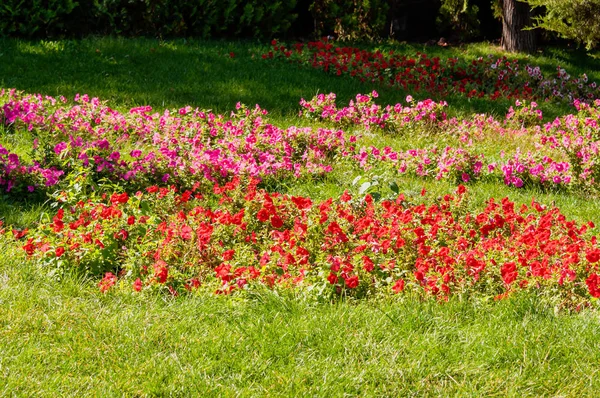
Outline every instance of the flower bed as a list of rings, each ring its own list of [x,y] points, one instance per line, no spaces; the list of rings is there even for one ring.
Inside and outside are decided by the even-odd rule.
[[[495,176],[507,185],[519,188],[527,184],[533,184],[552,188],[569,187],[597,193],[600,174],[600,113],[598,100],[591,104],[575,101],[576,113],[563,116],[541,126],[542,114],[535,102],[516,101],[515,107],[510,107],[503,122],[484,115],[476,115],[471,118],[459,119],[448,119],[444,110],[446,103],[437,103],[431,100],[414,102],[411,96],[407,97],[408,107],[399,104],[382,107],[374,103],[377,92],[367,95],[359,94],[347,107],[337,108],[335,94],[321,94],[308,101],[301,99],[301,116],[329,123],[336,127],[352,130],[360,128],[399,135],[409,132],[438,134],[457,137],[467,148],[416,148],[399,153],[391,148],[359,147],[354,156],[360,167],[367,170],[384,163],[390,164],[400,173],[409,173],[419,176],[433,176],[437,179],[447,178],[465,183],[483,176]],[[473,141],[493,140],[506,135],[532,138],[538,151],[524,153],[518,149],[513,153],[502,153],[493,161],[486,161],[484,155],[472,152]]]
[[[374,202],[369,194],[361,201],[346,193],[340,197],[317,202],[309,198],[270,193],[257,188],[257,180],[235,180],[222,186],[215,185],[212,192],[203,193],[152,186],[131,196],[123,193],[62,205],[50,221],[42,224],[37,231],[23,237],[23,248],[30,256],[41,259],[48,267],[82,269],[104,277],[98,286],[105,292],[121,281],[135,291],[163,288],[175,294],[201,287],[226,294],[260,285],[276,288],[318,289],[324,294],[345,294],[359,296],[409,292],[427,297],[447,298],[452,295],[478,295],[502,297],[522,289],[537,289],[566,301],[580,303],[600,296],[599,251],[596,238],[587,232],[592,223],[582,224],[570,221],[555,208],[547,208],[536,202],[518,208],[507,197],[498,202],[490,199],[481,213],[471,213],[466,210],[467,189],[460,185],[455,193],[437,200],[424,196],[419,203],[410,203],[401,194],[393,201]]]
[[[96,99],[81,96],[71,105],[63,98],[31,96],[4,90],[0,118],[11,128],[29,129],[35,137],[34,164],[28,165],[1,147],[2,182],[10,189],[33,178],[40,185],[60,184],[54,196],[60,209],[32,231],[12,231],[25,251],[54,272],[75,268],[102,278],[98,287],[105,292],[119,286],[136,291],[165,289],[176,295],[199,288],[227,294],[260,286],[276,289],[295,288],[313,290],[319,294],[363,296],[400,293],[445,299],[453,295],[480,295],[500,298],[522,289],[538,289],[564,303],[581,304],[600,296],[599,251],[596,238],[587,231],[594,225],[571,222],[555,208],[547,208],[536,202],[517,208],[509,199],[489,200],[481,212],[467,211],[468,190],[460,184],[456,192],[434,200],[426,195],[408,200],[400,193],[383,201],[361,188],[358,195],[346,192],[340,197],[321,200],[268,192],[258,186],[262,179],[271,177],[296,178],[329,172],[342,159],[360,171],[389,166],[398,173],[465,183],[492,177],[519,188],[528,182],[596,190],[599,104],[576,103],[577,112],[540,126],[541,114],[533,103],[517,102],[502,122],[481,114],[462,120],[446,118],[445,104],[428,101],[382,107],[372,101],[378,94],[360,95],[347,108],[337,109],[333,93],[301,102],[303,116],[334,125],[334,129],[280,128],[265,122],[266,110],[241,106],[228,118],[188,107],[154,115],[148,107],[135,108],[124,114],[113,110]],[[361,145],[369,128],[400,136],[407,131],[449,135],[463,143],[466,147],[417,148],[404,151]],[[532,138],[540,151],[525,153],[517,151],[500,162],[490,162],[474,150],[476,143],[506,135]],[[115,191],[107,183],[85,193],[80,187],[91,181],[102,182],[101,177],[119,183]],[[562,158],[553,158],[544,152],[561,154]]]
[[[300,64],[340,76],[349,76],[363,81],[376,82],[412,92],[425,92],[443,96],[449,94],[461,94],[472,97],[495,99],[499,98],[532,99],[559,101],[565,100],[571,102],[576,99],[590,101],[598,97],[600,88],[596,82],[589,82],[586,74],[574,78],[564,69],[557,65],[555,76],[544,76],[539,66],[521,66],[517,60],[510,60],[505,57],[495,58],[491,55],[486,58],[481,57],[473,60],[454,58],[443,59],[418,52],[414,57],[396,54],[391,50],[387,52],[362,50],[354,47],[340,47],[326,40],[295,44],[287,46],[273,39],[271,50],[262,56],[265,60],[279,59]]]
[[[153,113],[150,107],[133,108],[127,113],[120,113],[108,107],[96,98],[77,96],[73,105],[69,105],[66,99],[27,95],[11,90],[3,91],[0,99],[1,109],[0,120],[14,128],[26,128],[37,135],[39,149],[34,156],[50,170],[62,170],[66,173],[85,168],[98,179],[105,178],[138,187],[157,182],[170,183],[190,187],[196,182],[206,179],[210,181],[227,180],[236,175],[246,175],[254,177],[293,178],[309,175],[319,175],[332,171],[331,161],[336,154],[346,150],[347,140],[343,132],[338,130],[303,128],[293,127],[282,129],[267,123],[263,119],[267,112],[257,107],[249,110],[240,104],[229,118],[188,107],[173,112]],[[4,161],[0,185],[6,185],[9,190],[18,180],[10,165]],[[46,178],[46,185],[55,185],[59,171]],[[28,184],[29,190],[41,186]]]
[[[133,108],[127,113],[116,112],[96,99],[79,95],[71,106],[66,99],[27,95],[10,90],[2,92],[0,119],[13,128],[29,129],[36,137],[31,162],[27,163],[4,148],[0,148],[0,185],[18,194],[31,192],[38,188],[46,189],[62,181],[85,175],[90,184],[108,180],[134,191],[156,183],[175,185],[184,190],[199,184],[230,181],[235,175],[277,180],[323,175],[332,171],[336,163],[344,159],[360,170],[382,167],[398,173],[468,183],[483,177],[497,180],[518,188],[534,184],[542,187],[583,189],[587,193],[597,193],[600,173],[600,136],[598,102],[591,104],[576,101],[577,113],[561,117],[550,123],[540,124],[541,114],[535,103],[517,101],[502,121],[481,114],[459,119],[446,117],[447,103],[407,100],[407,104],[380,106],[375,103],[376,92],[366,95],[360,94],[345,107],[337,108],[335,94],[319,95],[309,101],[301,100],[301,116],[329,124],[333,128],[280,128],[265,121],[266,111],[257,106],[250,110],[241,104],[228,118],[189,107],[157,114],[148,107]],[[457,138],[460,146],[417,148],[401,151],[390,148],[363,145],[363,133],[368,130],[378,130],[388,135],[430,134]],[[537,150],[499,153],[489,159],[477,150],[476,144],[508,136],[527,138]]]

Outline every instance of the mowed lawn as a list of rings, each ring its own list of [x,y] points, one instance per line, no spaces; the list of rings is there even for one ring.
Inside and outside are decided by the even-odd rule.
[[[324,301],[303,292],[259,290],[246,294],[223,296],[201,293],[177,297],[156,293],[99,292],[96,278],[72,272],[57,277],[28,259],[14,240],[4,237],[0,243],[0,396],[469,396],[596,396],[600,383],[600,318],[595,305],[578,311],[552,306],[551,301],[529,292],[498,301],[455,296],[447,302],[420,299],[409,295],[360,300],[346,299]],[[430,97],[424,93],[413,93],[337,77],[290,64],[263,61],[261,55],[269,46],[260,43],[92,39],[80,41],[38,42],[0,40],[0,86],[55,96],[84,93],[109,101],[110,106],[124,111],[133,106],[149,105],[159,110],[189,105],[228,114],[238,101],[268,109],[271,122],[281,126],[312,124],[298,116],[300,98],[309,99],[318,93],[336,92],[342,105],[359,93],[379,92],[379,104],[396,104],[410,94],[419,99]],[[519,190],[489,180],[470,185],[472,209],[482,208],[485,198],[507,196],[518,203],[529,203],[533,197],[546,205],[556,204],[568,218],[599,223],[600,202],[582,193],[529,187]],[[326,177],[312,181],[272,183],[271,189],[321,199],[340,195],[357,175],[344,165]],[[19,228],[32,228],[54,210],[46,200],[20,200],[4,195],[0,200],[0,220]],[[581,53],[550,48],[523,60],[551,71],[559,64],[577,73],[587,72],[591,80],[600,81],[600,62]],[[487,112],[502,118],[513,101],[491,101],[453,96],[445,98],[453,115]],[[447,49],[403,44],[395,49],[410,54],[420,50],[444,57],[501,54],[489,44]],[[443,137],[374,135],[369,138],[375,144],[406,148],[448,144]],[[407,178],[398,181],[401,191],[414,196],[424,187],[437,196],[456,189],[452,182]],[[15,132],[0,126],[0,143],[19,153],[27,153],[33,138],[25,131]],[[540,104],[547,120],[574,111],[569,105]],[[483,152],[495,153],[508,143],[500,141],[480,147]]]

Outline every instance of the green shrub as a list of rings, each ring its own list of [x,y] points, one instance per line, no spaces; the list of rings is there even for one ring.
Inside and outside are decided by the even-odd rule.
[[[70,0],[31,0],[26,3],[22,0],[2,0],[0,3],[0,34],[4,35],[35,36],[52,36],[59,35],[69,29],[68,15],[79,5],[76,1]]]
[[[479,30],[480,22],[478,18],[479,8],[475,5],[470,4],[470,0],[442,0],[440,10],[436,22],[441,32],[451,31],[459,36],[461,40],[471,39],[479,35]]]
[[[310,9],[316,21],[316,35],[324,35],[333,32],[340,40],[351,39],[372,39],[382,36],[385,31],[389,7],[388,1],[384,0],[315,0],[310,7]]]
[[[588,50],[596,46],[600,40],[600,23],[598,17],[600,14],[600,0],[524,0],[535,8],[545,9],[546,13],[536,18],[535,26],[556,33],[561,37],[573,40],[585,45]]]
[[[215,1],[211,0],[82,0],[78,2],[71,0],[35,0],[30,4],[23,4],[23,0],[7,0],[0,5],[0,35],[25,37],[80,36],[91,34],[107,34],[128,36],[189,37],[211,38],[220,37],[252,37],[269,38],[286,34],[296,16],[293,12],[297,1],[284,1],[248,0],[244,1],[228,0]]]

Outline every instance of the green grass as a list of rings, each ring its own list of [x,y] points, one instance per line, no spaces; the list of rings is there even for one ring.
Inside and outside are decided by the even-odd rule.
[[[441,396],[593,396],[598,389],[597,364],[600,359],[600,321],[595,311],[576,314],[556,313],[531,295],[492,304],[468,302],[371,301],[316,304],[267,292],[260,292],[243,299],[203,296],[175,300],[159,296],[119,295],[101,295],[87,283],[76,277],[67,277],[60,282],[50,280],[16,254],[13,260],[2,264],[0,272],[0,394],[24,396],[74,396],[91,395],[114,396],[190,396]]]
[[[95,280],[68,274],[59,279],[26,259],[15,244],[2,239],[0,243],[0,395],[33,396],[451,396],[596,396],[598,389],[597,365],[600,360],[600,318],[595,308],[572,313],[552,307],[542,298],[524,294],[497,303],[457,299],[446,304],[409,298],[321,303],[312,298],[263,291],[232,298],[206,295],[172,298],[157,294],[99,294]],[[31,42],[1,39],[0,44],[0,86],[57,96],[85,93],[105,99],[119,109],[148,104],[158,109],[191,105],[227,113],[240,101],[269,109],[274,122],[284,125],[308,123],[296,117],[300,97],[309,98],[319,92],[336,92],[342,101],[377,88],[380,104],[401,102],[407,93],[326,75],[321,72],[259,59],[266,46],[259,43],[93,39],[58,42]],[[486,198],[508,196],[519,203],[529,203],[533,197],[545,204],[556,203],[569,218],[598,221],[600,202],[577,192],[543,192],[534,187],[518,190],[496,182],[480,182],[470,186],[471,208],[480,208]],[[335,172],[321,180],[297,182],[276,181],[271,188],[320,199],[342,193],[359,172],[342,164]],[[600,82],[600,62],[574,51],[546,49],[526,61],[551,71],[559,63]],[[21,227],[32,227],[50,208],[44,201],[16,202],[0,196],[0,220]],[[498,51],[487,44],[448,49],[396,44],[398,52],[422,51],[441,56],[477,56]],[[503,114],[510,103],[447,97],[455,113],[488,112]],[[439,138],[416,136],[373,136],[372,142],[399,148],[453,143]],[[397,177],[401,190],[416,197],[424,186],[436,197],[454,189],[456,184]],[[23,132],[10,132],[0,128],[0,143],[26,157],[32,138]],[[550,116],[571,111],[569,107],[542,105]],[[515,143],[500,142],[481,148],[486,154]]]

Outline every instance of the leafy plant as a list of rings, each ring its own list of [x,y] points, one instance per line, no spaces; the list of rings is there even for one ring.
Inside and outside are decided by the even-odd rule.
[[[456,34],[462,40],[467,40],[476,37],[479,33],[479,28],[480,22],[478,18],[478,14],[479,10],[478,6],[471,4],[469,0],[442,0],[441,6],[436,21],[439,29],[443,32],[450,31]]]
[[[341,1],[329,0],[316,0],[309,6],[316,23],[316,32],[317,36],[327,35],[333,33],[341,40],[374,39],[382,36],[385,29],[389,5],[387,1],[383,0],[345,0]]]
[[[595,47],[600,40],[600,22],[598,18],[600,14],[600,0],[523,0],[535,8],[539,8],[545,11],[542,15],[535,18],[535,28],[541,28],[555,33],[564,38],[574,40],[579,43],[584,45],[589,50]]]

